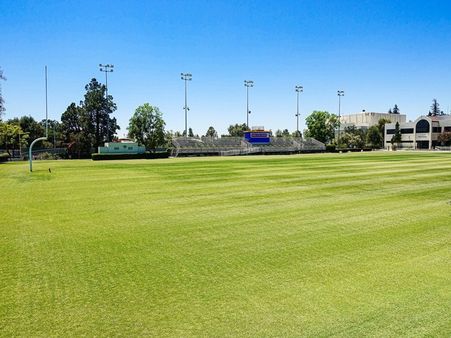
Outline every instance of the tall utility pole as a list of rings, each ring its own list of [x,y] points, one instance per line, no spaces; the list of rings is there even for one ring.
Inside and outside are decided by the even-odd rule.
[[[185,110],[185,137],[188,137],[188,130],[187,117],[187,113],[189,110],[189,108],[187,104],[187,81],[191,81],[192,79],[192,74],[188,73],[181,73],[181,79],[185,81],[185,104],[183,109]]]
[[[249,129],[249,115],[251,112],[249,109],[249,88],[254,86],[254,82],[251,80],[244,80],[244,85],[246,88],[247,97],[246,114],[246,124],[248,131]]]
[[[341,97],[344,96],[344,91],[342,90],[338,90],[337,93],[339,100],[339,104],[338,109],[339,107],[338,120],[338,142],[337,142],[338,144],[340,140],[341,128]]]
[[[299,115],[300,117],[299,108],[299,96],[302,91],[303,93],[303,86],[295,86],[295,90],[297,93],[297,111],[295,116],[297,117],[297,136],[299,137],[300,134],[299,129]]]
[[[108,75],[106,74],[113,72],[114,70],[114,65],[107,64],[103,65],[104,64],[99,64],[99,69],[100,71],[105,73],[105,79],[106,97],[108,97]]]
[[[48,136],[48,104],[47,87],[48,89],[47,82],[47,66],[45,66],[45,102],[46,118],[45,137],[41,137],[36,139],[30,144],[29,149],[29,171],[31,172],[33,171],[32,166],[32,149],[35,143],[39,141],[47,140]]]
[[[99,69],[100,71],[105,73],[105,98],[108,99],[108,73],[110,73],[114,71],[114,65],[107,64],[103,65],[104,64],[99,64]],[[110,138],[109,121],[109,117],[107,117],[107,137],[106,141],[108,142]]]

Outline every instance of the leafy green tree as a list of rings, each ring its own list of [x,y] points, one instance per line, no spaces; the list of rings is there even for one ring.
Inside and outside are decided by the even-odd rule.
[[[306,132],[306,137],[310,137],[314,138],[319,141],[325,143],[330,143],[334,140],[335,134],[335,130],[338,126],[338,118],[337,116],[326,111],[315,111],[306,118],[307,131]]]
[[[277,138],[278,136],[278,138],[283,136],[283,134],[282,130],[278,129],[279,130],[276,130],[275,135]]]
[[[23,117],[10,119],[7,122],[8,124],[19,125],[23,132],[28,134],[28,146],[36,139],[45,136],[45,128],[31,116],[21,116]]]
[[[8,123],[0,122],[0,147],[6,149],[6,150],[10,156],[11,154],[10,150],[14,149],[18,149],[20,147],[26,147],[28,144],[28,138],[29,138],[27,133],[23,131],[19,125],[15,123]]]
[[[391,143],[392,145],[396,145],[396,147],[400,147],[399,146],[402,141],[402,135],[401,135],[399,122],[396,122],[395,127],[395,132],[393,136],[392,135]]]
[[[228,128],[228,132],[230,136],[236,136],[234,137],[241,136],[241,138],[244,134],[244,132],[248,130],[246,123],[242,123],[244,124],[240,124],[230,125]]]
[[[218,135],[216,131],[213,126],[210,126],[207,131],[205,136],[215,138],[219,137],[218,136]]]
[[[85,114],[84,125],[84,131],[93,136],[93,142],[92,146],[96,148],[105,142],[109,142],[120,128],[117,124],[116,118],[111,118],[110,116],[116,109],[116,105],[113,101],[113,97],[111,95],[105,96],[106,87],[93,78],[85,87],[86,92],[84,96],[84,101],[80,102]]]
[[[302,137],[302,133],[300,131],[298,132],[299,131],[294,131],[292,134],[293,137],[300,138]]]
[[[61,119],[61,131],[66,142],[71,142],[71,135],[82,133],[83,129],[84,119],[84,112],[82,108],[74,103],[71,103],[66,109],[66,111],[62,114]]]
[[[392,109],[392,114],[400,114],[400,111],[398,106],[396,105],[398,104],[395,104],[393,110]]]
[[[188,137],[194,137],[194,134],[192,128],[190,127],[188,131]]]
[[[393,114],[391,107],[388,111],[388,114]]]
[[[68,143],[68,152],[71,159],[74,155],[79,158],[83,155],[87,155],[91,153],[93,141],[93,135],[89,133],[89,129],[88,127],[89,120],[86,113],[82,107],[75,104],[76,103],[71,103],[61,117],[61,132],[63,140]]]
[[[62,115],[61,119],[62,123],[61,128],[61,132],[65,141],[69,143],[68,150],[71,155],[78,154],[78,156],[91,154],[92,150],[103,144],[103,142],[108,142],[112,140],[119,129],[116,119],[110,116],[116,110],[116,106],[111,95],[106,96],[106,87],[93,78],[85,87],[86,92],[84,96],[84,100],[80,102],[80,107],[73,102]]]
[[[370,147],[374,149],[383,147],[383,136],[378,127],[379,126],[374,125],[369,128],[367,133],[366,136],[366,143],[371,146]]]
[[[135,139],[138,143],[143,145],[148,149],[154,149],[160,147],[166,146],[165,123],[163,119],[163,115],[160,111],[158,107],[152,106],[148,103],[137,107],[134,114],[129,121],[128,132],[129,137]]]
[[[354,126],[349,126],[345,128],[343,133],[340,138],[340,142],[339,146],[345,148],[363,148],[365,144],[366,135],[364,130],[362,129],[357,128]]]
[[[0,84],[0,121],[2,121],[2,116],[5,110],[4,101],[1,88],[1,82]],[[3,71],[0,67],[0,80],[6,80],[6,79],[3,74]]]
[[[86,135],[83,133],[77,133],[75,134],[71,134],[70,139],[70,141],[67,146],[67,153],[70,159],[71,158],[85,158],[89,157],[93,150],[91,146],[91,142],[90,141],[86,139]]]

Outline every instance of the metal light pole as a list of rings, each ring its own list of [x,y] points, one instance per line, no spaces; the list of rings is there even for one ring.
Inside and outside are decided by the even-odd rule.
[[[31,173],[32,171],[32,149],[35,143],[39,141],[46,140],[47,140],[48,136],[48,108],[47,85],[47,66],[45,66],[45,102],[46,118],[45,137],[41,137],[36,139],[30,144],[29,151],[29,169]]]
[[[188,137],[188,132],[187,117],[187,113],[189,110],[189,108],[187,104],[187,81],[191,81],[192,79],[192,74],[188,73],[181,73],[181,79],[185,81],[185,104],[183,109],[185,110],[185,137]]]
[[[254,82],[251,80],[244,80],[244,84],[246,88],[247,96],[246,120],[246,124],[248,131],[249,129],[249,115],[251,112],[249,109],[249,88],[254,86]]]
[[[106,74],[113,72],[114,70],[114,65],[107,64],[103,65],[104,64],[99,64],[99,69],[100,71],[105,73],[105,80],[106,80],[105,84],[106,92],[106,97],[108,97],[108,75]]]
[[[295,116],[297,117],[297,136],[299,137],[300,134],[299,129],[299,115],[300,117],[299,108],[299,96],[302,91],[303,93],[303,86],[295,86],[295,90],[297,94],[297,111]]]
[[[338,138],[337,144],[337,146],[340,140],[341,126],[341,97],[344,96],[344,91],[342,90],[338,90],[337,93],[339,100],[339,107],[338,120],[338,131],[337,140]]]
[[[113,72],[114,70],[114,65],[107,64],[103,65],[104,64],[99,64],[99,69],[100,71],[105,73],[105,97],[107,100],[108,96],[108,75],[106,74]],[[107,118],[107,139],[106,141],[108,142],[110,138],[109,122],[109,118]]]

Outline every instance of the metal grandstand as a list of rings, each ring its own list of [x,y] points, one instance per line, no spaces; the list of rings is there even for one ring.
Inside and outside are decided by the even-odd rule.
[[[324,144],[312,138],[275,137],[270,138],[270,142],[266,144],[253,145],[241,137],[223,137],[219,138],[203,137],[199,138],[187,137],[179,137],[172,140],[174,148],[172,156],[233,156],[255,154],[290,154],[314,152],[323,152],[326,148]]]

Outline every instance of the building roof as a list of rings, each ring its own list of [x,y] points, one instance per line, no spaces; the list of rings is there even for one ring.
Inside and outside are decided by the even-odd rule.
[[[429,118],[433,121],[442,121],[451,120],[451,115],[438,115],[436,116],[426,116]]]
[[[341,116],[347,116],[364,115],[378,115],[395,116],[405,116],[405,114],[391,114],[384,112],[376,112],[362,111],[357,113],[345,114]]]

